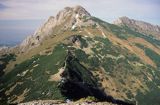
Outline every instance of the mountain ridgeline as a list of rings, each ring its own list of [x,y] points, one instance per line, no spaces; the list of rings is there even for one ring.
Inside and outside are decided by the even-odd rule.
[[[67,7],[60,11],[55,17],[51,16],[33,35],[29,36],[20,44],[14,47],[1,49],[0,54],[0,103],[7,104],[14,104],[38,100],[65,100],[67,99],[75,101],[89,97],[93,97],[95,101],[107,101],[114,104],[123,105],[158,105],[160,102],[159,98],[160,96],[160,30],[159,26],[152,25],[148,23],[131,19],[127,17],[121,17],[112,24],[106,22],[94,17],[81,6],[76,6],[74,7]]]

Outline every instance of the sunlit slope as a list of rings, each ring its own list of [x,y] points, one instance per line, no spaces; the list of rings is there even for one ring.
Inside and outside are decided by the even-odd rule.
[[[1,71],[1,83],[0,88],[1,98],[1,102],[16,103],[25,102],[34,100],[45,99],[63,100],[68,99],[77,100],[84,97],[92,96],[100,100],[103,98],[98,96],[107,96],[106,100],[111,101],[114,97],[114,100],[123,100],[123,101],[140,105],[159,105],[160,85],[160,41],[153,36],[147,35],[133,30],[127,26],[119,26],[105,22],[97,18],[93,17],[84,10],[79,7],[78,10],[81,13],[86,14],[81,17],[77,15],[78,12],[74,12],[74,9],[69,8],[64,11],[60,12],[60,14],[66,14],[67,18],[63,21],[52,27],[55,20],[51,17],[43,27],[35,36],[30,37],[24,41],[22,45],[9,50],[8,54],[1,56],[0,62],[0,66],[3,71]],[[35,39],[36,35],[43,36],[41,40]],[[81,95],[73,94],[78,92],[79,89],[83,90]],[[73,28],[74,24],[77,28]],[[76,22],[71,20],[76,19]],[[73,25],[69,24],[73,22]],[[23,48],[23,51],[20,49]]]

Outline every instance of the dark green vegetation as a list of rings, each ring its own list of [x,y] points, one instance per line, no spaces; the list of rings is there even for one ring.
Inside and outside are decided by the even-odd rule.
[[[49,55],[37,55],[28,60],[16,65],[14,69],[6,75],[2,77],[3,83],[0,87],[2,89],[1,94],[1,98],[2,98],[0,102],[4,104],[6,103],[6,101],[15,103],[14,101],[20,99],[14,96],[20,96],[25,98],[22,102],[24,102],[41,99],[57,99],[57,100],[61,99],[63,100],[67,98],[73,100],[77,100],[85,97],[92,96],[99,100],[103,101],[107,101],[116,103],[120,103],[128,105],[131,105],[120,100],[117,100],[110,96],[107,96],[102,90],[99,86],[97,82],[98,81],[86,67],[81,64],[80,65],[79,59],[76,58],[70,54],[74,52],[67,51],[67,45],[61,44],[60,44],[54,48],[53,52]],[[61,74],[62,78],[60,82],[49,81],[51,75],[57,73],[59,68],[63,68],[61,67],[65,67],[65,71]],[[89,64],[92,66],[95,66],[96,57],[92,57],[94,58],[89,60]],[[81,55],[85,54],[82,50],[76,50],[75,48],[75,52],[80,51],[80,53],[76,53]],[[102,40],[104,39],[94,38],[98,40]],[[3,94],[7,92],[8,90],[9,94]],[[9,90],[12,88],[11,92]],[[10,99],[8,100],[8,96]],[[99,66],[98,64],[97,67]]]
[[[160,54],[155,52],[160,51],[160,41],[155,38],[154,35],[146,35],[143,33],[136,32],[138,30],[133,30],[125,25],[121,26],[116,25],[105,22],[97,18],[91,16],[82,8],[79,5],[78,8],[67,8],[63,11],[59,12],[55,18],[50,18],[35,34],[24,41],[21,45],[8,51],[11,52],[18,53],[17,57],[13,54],[9,54],[3,55],[0,59],[0,104],[13,104],[36,100],[64,100],[68,99],[76,101],[82,98],[85,99],[89,98],[94,101],[107,101],[121,105],[129,105],[126,102],[142,105],[159,105],[160,89]],[[3,76],[3,69],[10,71]],[[142,40],[141,44],[135,44],[138,40]],[[22,47],[24,51],[20,51]],[[19,65],[15,63],[19,61]],[[73,25],[76,26],[73,30]],[[5,52],[0,52],[1,55]],[[141,50],[136,47],[137,45]],[[155,63],[157,67],[153,64]],[[149,59],[149,61],[145,60]]]
[[[13,54],[5,54],[1,56],[0,59],[1,64],[0,65],[0,70],[6,69],[5,68],[9,61],[14,60],[16,60],[16,56]]]
[[[75,52],[75,55],[80,62],[84,62],[82,63],[89,65],[86,67],[90,67],[87,69],[94,71],[96,68],[103,67],[106,72],[110,74],[107,74],[115,78],[119,81],[119,83],[125,86],[127,85],[126,80],[126,74],[129,75],[135,76],[137,78],[144,78],[145,81],[142,82],[148,85],[149,91],[145,91],[147,92],[145,94],[140,91],[137,91],[137,96],[135,97],[130,90],[126,89],[125,90],[127,91],[124,91],[128,97],[128,99],[133,99],[131,102],[135,103],[134,97],[140,104],[144,105],[148,104],[148,102],[152,103],[154,105],[158,105],[159,103],[158,96],[159,98],[160,91],[158,87],[160,85],[159,80],[160,82],[160,75],[159,71],[154,68],[150,66],[145,65],[136,55],[129,53],[127,49],[123,49],[118,46],[113,45],[108,39],[105,39],[100,37],[97,37],[93,38],[85,38],[86,42],[87,42],[94,46],[91,49],[94,53],[90,55],[91,54],[86,54],[84,50],[83,52],[83,49],[75,49],[73,48]],[[154,61],[157,63],[157,67],[159,64],[159,58],[160,56],[153,51],[147,48],[145,48],[145,51],[147,55],[148,56]],[[153,81],[151,82],[148,78],[146,74],[147,72],[154,77]],[[154,103],[151,99],[148,98],[153,97],[155,98]],[[131,82],[134,84],[136,84],[136,82],[132,80]],[[135,64],[138,63],[142,65],[140,66]],[[141,45],[137,45],[138,47],[143,46]],[[145,99],[149,99],[148,101],[145,101]],[[153,74],[154,70],[156,72]],[[143,86],[140,87],[143,88]],[[147,98],[142,98],[145,97]],[[156,86],[155,84],[156,82]]]
[[[10,62],[8,61],[16,60],[16,56],[13,54],[5,54],[1,56],[0,59],[0,77],[4,74],[3,70],[7,67],[5,66]]]
[[[95,17],[92,19],[97,22],[106,29],[106,30],[111,32],[119,38],[125,40],[130,36],[129,34],[131,33],[127,33],[127,31],[123,28],[120,27],[113,24],[108,23],[99,19]]]
[[[160,69],[160,55],[155,52],[152,50],[148,48],[146,48],[145,51],[146,55],[147,55],[156,63],[157,67],[159,67]]]
[[[0,86],[1,90],[1,96],[2,100],[0,102],[5,103],[7,99],[8,101],[13,102],[18,99],[14,95],[18,96],[23,95],[25,99],[21,102],[25,102],[40,99],[61,99],[63,100],[67,98],[74,100],[90,96],[92,96],[100,100],[105,99],[105,100],[113,102],[113,100],[117,102],[123,102],[106,95],[103,90],[101,80],[98,76],[94,77],[92,73],[97,71],[103,68],[106,74],[106,78],[109,76],[117,82],[124,89],[112,89],[112,91],[116,91],[117,93],[122,92],[128,97],[124,100],[128,102],[135,103],[135,99],[141,105],[151,104],[156,105],[160,104],[158,99],[160,90],[160,71],[154,68],[143,63],[140,58],[133,54],[128,51],[128,50],[117,45],[115,45],[106,38],[98,37],[84,37],[80,35],[73,35],[65,40],[71,41],[67,44],[58,44],[54,49],[52,53],[47,55],[36,55],[29,59],[19,64],[16,64],[14,69],[6,75],[1,77],[3,84]],[[156,46],[159,42],[153,41],[156,39],[151,39],[139,33],[133,32],[129,29],[116,26],[108,23],[104,23],[103,21],[97,20],[106,29],[112,32],[119,38],[125,40],[129,37],[140,37],[145,39],[148,41],[153,42],[152,44]],[[145,51],[146,55],[152,59],[157,65],[158,68],[160,64],[160,56],[156,53],[150,49],[140,44],[135,45],[139,47]],[[61,67],[65,67],[64,72],[60,75],[63,77],[60,82],[56,81],[49,81],[51,75],[58,73],[58,69],[63,68]],[[1,58],[3,61],[8,62],[12,59],[14,60],[14,56],[8,55],[3,58]],[[138,83],[134,79],[130,80],[130,77],[133,77],[139,80],[141,83],[139,87],[133,87],[131,86]],[[132,89],[137,89],[137,94],[138,95],[134,96]],[[144,89],[145,84],[149,90]],[[10,94],[4,94],[6,91]],[[73,56],[69,56],[70,53]],[[145,92],[142,92],[143,88]],[[12,88],[9,92],[8,90]],[[85,49],[87,48],[88,52]],[[152,80],[148,79],[151,78]],[[130,84],[130,86],[127,85]],[[144,100],[147,99],[147,101]]]
[[[105,94],[101,91],[98,89],[96,81],[91,72],[87,70],[84,66],[79,63],[78,59],[74,58],[74,56],[70,54],[69,54],[66,59],[65,70],[62,74],[63,79],[59,86],[62,93],[62,94],[66,96],[67,98],[76,100],[81,98],[83,97],[92,96],[92,95],[96,97],[98,99],[103,99],[105,96]]]
[[[130,37],[139,37],[143,39],[144,39],[152,44],[157,47],[157,45],[160,46],[160,41],[155,38],[151,35],[147,35],[134,31],[128,27],[124,25],[125,26],[119,26],[112,24],[106,22],[99,19],[95,17],[92,18],[92,19],[97,22],[102,26],[108,31],[109,31],[115,35],[119,38],[125,40]]]
[[[152,105],[159,105],[160,101],[159,99],[160,95],[160,79],[159,81],[160,77],[160,55],[155,52],[152,50],[140,44],[136,44],[136,46],[137,46],[145,51],[146,55],[152,59],[156,64],[158,68],[158,70],[156,70],[153,68],[149,66],[150,69],[148,69],[148,72],[154,77],[152,81],[146,81],[149,88],[149,91],[145,93],[143,93],[139,91],[138,90],[138,94],[137,94],[136,98],[139,102],[140,105],[146,105],[146,104],[150,105],[154,104]],[[147,77],[146,78],[147,80]]]
[[[149,67],[148,70],[148,71],[153,77],[152,81],[147,81],[147,77],[145,77],[147,85],[149,89],[149,91],[148,91],[144,93],[143,93],[139,91],[137,91],[138,95],[137,93],[136,98],[137,99],[139,104],[142,105],[159,105],[160,101],[159,99],[160,95],[160,79],[159,81],[160,77],[160,70],[155,70],[151,68],[153,67],[147,66]]]
[[[156,64],[159,69],[160,67],[160,55],[155,52],[152,50],[140,44],[136,44],[136,46],[137,46],[145,51],[146,55],[150,57]]]
[[[16,67],[9,73],[3,77],[2,78],[4,84],[0,87],[2,88],[0,89],[5,88],[5,90],[9,90],[11,87],[15,86],[15,87],[8,97],[12,97],[14,99],[13,97],[16,93],[16,95],[20,95],[24,92],[25,88],[27,90],[24,101],[29,101],[37,99],[62,99],[64,98],[60,93],[59,89],[57,89],[57,82],[52,82],[48,81],[49,77],[54,74],[57,73],[59,68],[63,65],[66,54],[66,47],[61,44],[54,49],[52,54],[48,55],[39,55],[35,56],[28,60],[20,64],[16,65]],[[7,96],[3,96],[4,99]],[[4,91],[0,92],[3,93],[3,92]]]
[[[89,70],[79,63],[79,60],[74,57],[71,53],[70,51],[68,55],[66,58],[65,66],[65,70],[62,74],[62,79],[58,86],[59,87],[62,94],[63,95],[68,98],[74,100],[78,100],[78,99],[87,97],[91,96],[95,98],[100,101],[106,101],[118,104],[127,105],[133,105],[120,100],[117,100],[110,96],[107,96],[98,86],[94,76],[92,74]]]
[[[123,26],[122,29],[125,29],[126,32],[129,33],[133,36],[142,38],[149,42],[155,46],[159,45],[160,47],[160,41],[150,35],[148,36],[141,33],[136,32],[132,30],[128,27],[127,26]]]
[[[124,72],[129,70],[133,70],[133,68],[128,62],[128,61],[135,62],[141,62],[139,58],[133,54],[127,53],[127,50],[123,49],[120,48],[120,47],[112,45],[112,43],[107,39],[106,39],[99,37],[95,37],[94,39],[90,39],[90,42],[92,42],[94,47],[90,49],[95,53],[92,56],[85,53],[85,51],[79,49],[75,50],[76,57],[82,62],[86,63],[87,64],[91,67],[95,69],[97,67],[103,67],[106,71],[107,72],[114,72],[118,69],[115,67],[122,67],[124,71]],[[95,41],[98,41],[98,43],[94,44]],[[122,65],[124,66],[121,66]]]
[[[107,38],[97,37],[89,38],[91,37],[84,37],[80,35],[73,35],[72,37],[66,38],[72,42],[65,44],[60,44],[56,46],[51,54],[45,55],[37,55],[25,61],[20,64],[16,64],[14,69],[6,75],[1,77],[3,83],[0,87],[2,89],[1,92],[2,99],[1,102],[5,103],[8,97],[10,97],[9,101],[13,102],[13,101],[18,99],[14,95],[21,96],[19,95],[24,95],[24,99],[23,102],[31,101],[37,99],[61,99],[63,100],[67,98],[75,100],[85,97],[92,96],[100,100],[104,99],[110,101],[117,100],[112,97],[106,95],[102,89],[99,77],[95,77],[91,74],[101,68],[103,68],[107,75],[113,78],[122,86],[127,87],[127,83],[130,83],[126,79],[128,75],[139,78],[142,83],[147,85],[149,90],[144,93],[140,90],[144,88],[144,87],[140,85],[141,89],[136,91],[138,93],[135,97],[132,93],[132,91],[126,88],[117,90],[115,89],[116,92],[124,92],[128,98],[124,100],[128,102],[135,103],[135,99],[143,105],[147,104],[152,101],[148,98],[152,97],[155,98],[153,105],[155,105],[160,102],[157,97],[159,97],[160,75],[159,71],[154,68],[150,66],[145,65],[137,56],[131,53],[126,49],[120,47],[113,44]],[[150,57],[157,65],[159,68],[159,55],[150,49],[140,44],[135,45],[145,50],[146,55]],[[53,81],[49,81],[51,75],[58,73],[58,69],[63,68],[61,67],[65,67],[65,69],[61,76],[63,77],[60,82]],[[0,59],[7,62],[11,59],[15,59],[13,55],[8,55]],[[146,71],[153,77],[152,82],[147,78]],[[85,48],[90,49],[90,53],[85,53]],[[7,91],[11,89],[14,88],[7,94],[3,94]],[[79,44],[79,48],[75,47],[77,42]],[[136,82],[132,79],[131,83],[136,84]],[[146,98],[149,101],[144,101]],[[70,53],[73,56],[69,56]]]

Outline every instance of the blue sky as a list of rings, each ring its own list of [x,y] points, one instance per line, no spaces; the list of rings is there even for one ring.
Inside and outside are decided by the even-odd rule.
[[[17,41],[17,42],[21,41],[28,35],[33,33],[35,29],[37,29],[49,16],[53,16],[57,14],[57,12],[67,6],[69,6],[82,5],[87,11],[91,13],[91,15],[95,16],[104,20],[111,23],[114,20],[119,17],[124,16],[131,18],[148,22],[155,24],[160,25],[160,12],[159,14],[160,6],[160,0],[0,0],[0,44],[2,41],[5,42]]]

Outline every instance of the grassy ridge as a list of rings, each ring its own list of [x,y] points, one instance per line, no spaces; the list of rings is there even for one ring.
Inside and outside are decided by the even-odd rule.
[[[96,80],[98,86],[102,86],[101,81],[105,79],[110,80],[106,78],[110,76],[110,79],[114,79],[115,84],[122,87],[122,88],[115,89],[109,90],[111,92],[116,91],[117,94],[121,94],[118,92],[123,92],[127,96],[126,100],[134,101],[135,98],[139,103],[143,104],[147,104],[142,97],[146,97],[146,99],[150,97],[155,97],[154,103],[155,105],[160,101],[156,97],[160,96],[159,95],[159,90],[158,86],[160,85],[159,80],[160,76],[159,75],[160,73],[153,68],[144,64],[137,56],[131,53],[126,49],[124,49],[119,46],[112,44],[107,38],[97,37],[90,38],[88,37],[79,36],[80,45],[79,47],[75,47],[74,43],[65,44],[61,44],[57,45],[51,53],[47,55],[37,55],[32,57],[32,58],[25,61],[20,64],[15,65],[15,67],[12,71],[2,78],[4,83],[4,85],[0,87],[1,89],[5,88],[4,92],[8,90],[15,86],[8,96],[13,100],[10,101],[18,100],[14,97],[15,93],[18,97],[23,94],[24,90],[27,90],[24,101],[29,101],[37,99],[62,99],[62,100],[66,98],[57,87],[58,82],[53,81],[49,81],[50,76],[56,74],[58,71],[58,69],[64,66],[64,62],[66,58],[68,48],[71,49],[74,56],[76,60],[71,60],[67,68],[71,70],[78,75],[74,78],[74,74],[72,80],[78,77],[83,78],[83,81],[87,83],[96,84],[90,78],[91,76],[86,74],[86,69],[95,72],[102,67],[107,76],[102,79],[100,79],[97,75]],[[159,65],[159,58],[157,54],[151,50],[139,45],[139,47],[143,48],[148,56]],[[147,73],[153,77],[152,82],[148,79]],[[135,96],[132,90],[138,88],[137,92],[137,96]],[[92,53],[86,53],[84,48],[88,48]],[[146,89],[145,84],[150,91],[141,92]],[[137,84],[137,81],[142,84]],[[136,79],[129,79],[133,77]],[[155,73],[152,72],[155,70]]]

